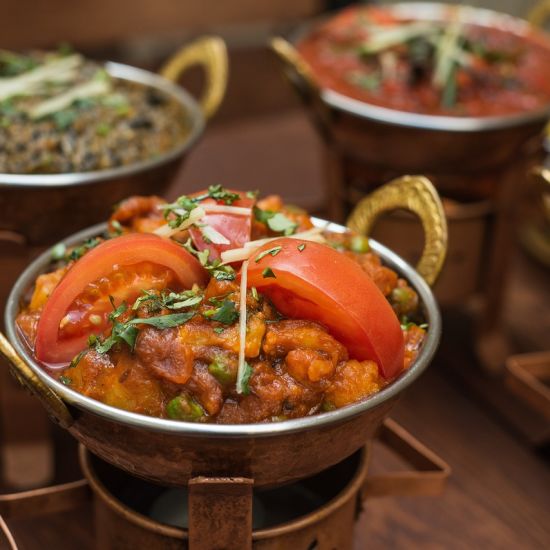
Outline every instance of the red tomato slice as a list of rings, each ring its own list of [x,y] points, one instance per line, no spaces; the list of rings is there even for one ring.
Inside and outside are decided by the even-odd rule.
[[[317,321],[327,327],[331,334],[347,347],[350,357],[360,360],[375,360],[384,378],[394,378],[404,367],[404,340],[399,321],[387,300],[374,283],[356,262],[326,245],[286,238],[282,238],[270,242],[262,247],[251,257],[248,269],[248,286],[254,286],[260,292],[269,297],[277,309],[287,317]],[[258,260],[259,254],[281,246],[280,251],[274,256],[268,254]],[[270,268],[276,277],[264,277],[263,273],[266,268]],[[297,247],[302,244],[306,245],[301,252]]]
[[[142,290],[169,288],[177,290],[190,288],[194,284],[205,285],[208,280],[208,275],[197,260],[181,246],[152,234],[140,234],[136,233],[118,237],[104,242],[88,252],[72,266],[54,290],[45,305],[38,323],[35,344],[35,356],[41,361],[51,366],[65,365],[78,353],[85,348],[90,334],[101,334],[109,327],[108,314],[113,310],[108,297],[112,295],[117,305],[123,301],[132,302],[140,295]]]
[[[207,249],[210,251],[209,257],[211,261],[220,258],[221,252],[235,248],[241,248],[246,242],[250,241],[251,228],[252,224],[252,208],[255,203],[255,199],[247,197],[244,192],[233,190],[228,191],[239,194],[241,198],[230,205],[231,206],[251,209],[249,214],[208,213],[203,219],[204,223],[209,225],[230,241],[227,245],[222,244],[206,243],[200,229],[192,227],[189,231],[196,248],[200,251]],[[226,205],[222,200],[217,201],[211,198],[201,200],[201,205],[215,204],[222,205]],[[193,194],[198,195],[206,194],[206,191]]]

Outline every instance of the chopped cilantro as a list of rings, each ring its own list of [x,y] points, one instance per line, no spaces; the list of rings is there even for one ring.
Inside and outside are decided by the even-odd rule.
[[[262,271],[262,274],[263,278],[276,278],[276,276],[271,268],[267,267]]]
[[[257,207],[253,207],[253,212],[256,220],[267,225],[272,231],[282,233],[285,235],[290,235],[294,233],[297,227],[297,224],[291,221],[288,217],[281,213],[267,210],[263,210]]]
[[[223,327],[216,327],[213,329],[216,334],[220,334],[224,332],[225,328]]]
[[[239,373],[236,386],[237,392],[246,395],[250,394],[249,382],[254,370],[252,368],[245,360],[244,365],[243,373]]]
[[[68,368],[75,368],[80,361],[88,351],[89,350],[83,350],[74,357],[71,361]]]
[[[259,254],[255,259],[256,264],[259,261],[263,258],[268,255],[275,256],[282,250],[282,246],[276,246],[272,248],[264,251]]]
[[[138,324],[144,324],[153,326],[156,328],[161,329],[172,328],[181,325],[191,319],[195,315],[194,311],[179,313],[147,318],[135,318],[127,322],[126,325],[132,326]]]
[[[72,383],[72,379],[71,378],[67,376],[62,375],[59,377],[59,381],[63,384],[67,386],[68,386]]]
[[[101,239],[95,237],[89,239],[79,246],[72,249],[70,253],[65,256],[65,261],[75,261],[79,259],[87,252],[101,243]]]
[[[297,249],[301,252],[306,248],[306,244],[304,243],[302,243],[297,246]]]
[[[239,317],[239,313],[235,306],[235,302],[225,299],[221,306],[213,310],[206,311],[203,315],[211,320],[219,322],[225,324],[230,325],[234,323]]]

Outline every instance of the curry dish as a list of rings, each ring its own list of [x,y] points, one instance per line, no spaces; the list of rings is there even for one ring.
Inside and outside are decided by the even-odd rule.
[[[541,109],[550,105],[550,40],[542,32],[507,21],[491,26],[463,22],[460,17],[461,6],[450,6],[445,13],[445,22],[402,16],[397,6],[354,6],[346,9],[324,22],[313,27],[297,44],[298,51],[308,63],[320,85],[357,100],[383,107],[422,114],[478,117],[514,114]]]
[[[103,65],[87,59],[72,51],[36,52],[26,55],[0,50],[0,173],[31,174],[85,172],[114,168],[152,159],[172,150],[185,141],[190,129],[189,117],[180,103],[164,91],[139,83],[111,77]]]
[[[314,225],[306,211],[285,205],[277,195],[258,200],[255,193],[228,190],[218,185],[168,204],[158,197],[130,197],[118,205],[110,219],[108,233],[69,250],[61,244],[52,250],[52,270],[38,277],[31,297],[16,319],[19,329],[37,359],[49,373],[71,389],[112,406],[147,415],[193,422],[241,423],[279,421],[336,409],[369,397],[389,383],[416,360],[426,334],[416,292],[370,250],[367,238],[349,233],[333,233]]]

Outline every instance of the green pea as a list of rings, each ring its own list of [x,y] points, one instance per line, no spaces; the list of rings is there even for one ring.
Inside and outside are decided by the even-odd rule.
[[[367,237],[362,235],[354,235],[350,242],[350,248],[353,252],[360,253],[365,253],[370,250],[369,241]]]
[[[213,376],[223,385],[234,383],[236,380],[236,372],[233,371],[230,366],[220,359],[217,359],[209,365],[208,369],[209,373]]]
[[[205,412],[199,403],[188,395],[182,394],[169,401],[166,407],[166,413],[169,418],[177,420],[193,422],[199,421],[205,417]]]

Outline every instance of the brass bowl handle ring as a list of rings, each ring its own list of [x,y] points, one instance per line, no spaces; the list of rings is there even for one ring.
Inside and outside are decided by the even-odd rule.
[[[448,237],[447,224],[442,204],[433,184],[426,178],[422,176],[403,176],[379,188],[361,200],[354,209],[347,221],[348,228],[357,233],[369,236],[376,221],[384,213],[398,209],[403,209],[411,211],[419,217],[423,226],[425,237],[424,249],[420,260],[415,268],[429,285],[433,285],[443,266],[446,254]]]
[[[27,388],[41,400],[50,415],[64,428],[68,428],[72,425],[74,421],[71,414],[65,404],[58,395],[51,390],[47,385],[43,383],[27,364],[21,358],[4,335],[0,332],[0,356],[3,356],[8,362],[11,368],[11,372],[18,381]]]
[[[227,85],[228,75],[228,60],[227,51],[224,41],[218,37],[203,37],[184,47],[174,54],[163,66],[160,71],[161,76],[176,83],[183,73],[192,66],[198,65],[204,68],[206,75],[206,88],[200,101],[202,112],[207,119],[211,118],[217,111],[224,97]]]

